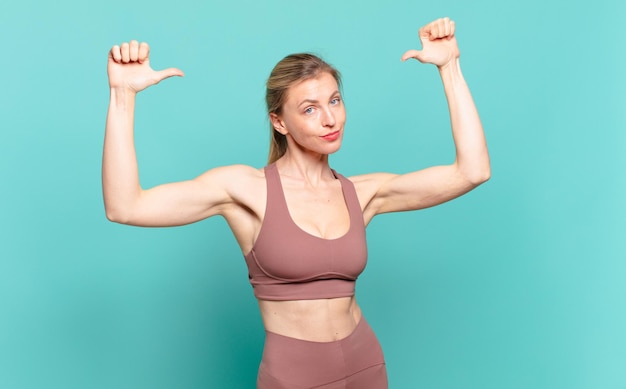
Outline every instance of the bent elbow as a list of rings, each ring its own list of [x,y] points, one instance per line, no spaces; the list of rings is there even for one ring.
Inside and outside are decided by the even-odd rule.
[[[491,178],[491,170],[489,169],[484,170],[478,178],[477,176],[477,182],[476,180],[477,185],[479,185],[486,182],[487,181]]]
[[[106,217],[109,221],[120,224],[127,224],[129,223],[129,219],[128,215],[123,212],[120,212],[120,210],[108,208],[106,208],[105,211]]]
[[[473,187],[475,187],[487,181],[491,178],[491,165],[488,158],[479,158],[477,159],[465,159],[462,161],[457,160],[455,163],[457,174],[463,179],[467,181],[465,182]]]
[[[466,175],[467,178],[470,183],[474,186],[478,186],[484,183],[490,179],[491,177],[491,171],[489,167],[474,171]]]

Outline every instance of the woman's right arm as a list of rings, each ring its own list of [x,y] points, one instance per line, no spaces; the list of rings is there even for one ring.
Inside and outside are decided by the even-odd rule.
[[[132,41],[110,49],[108,61],[108,70],[110,89],[110,103],[107,117],[103,156],[102,175],[104,201],[107,218],[112,221],[125,224],[144,226],[170,226],[188,224],[223,212],[225,207],[233,203],[233,194],[228,184],[233,182],[233,178],[248,173],[251,167],[235,166],[213,169],[192,180],[162,185],[146,190],[141,189],[133,137],[135,99],[138,92],[169,77],[183,75],[181,70],[173,68],[155,72],[149,65],[149,45]]]

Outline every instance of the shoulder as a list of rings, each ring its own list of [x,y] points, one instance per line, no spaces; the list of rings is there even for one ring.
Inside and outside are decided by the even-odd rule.
[[[263,168],[256,168],[251,166],[238,164],[239,165],[230,165],[213,168],[205,172],[195,179],[199,182],[209,184],[219,184],[226,189],[249,185],[261,180],[265,177]]]
[[[212,178],[219,177],[244,178],[264,177],[264,168],[257,168],[247,165],[239,164],[230,165],[217,167],[208,170],[198,177],[201,178],[205,178],[210,177]]]
[[[198,176],[193,180],[201,187],[204,192],[212,196],[216,195],[228,200],[224,201],[225,204],[232,203],[238,203],[247,205],[251,201],[250,197],[265,188],[264,169],[239,164],[217,167],[210,169]]]
[[[223,199],[213,213],[222,215],[226,220],[244,252],[249,251],[260,228],[265,209],[266,198],[267,194],[264,168],[257,168],[246,165],[230,165],[213,168],[203,173],[194,180],[200,182],[205,193],[213,193],[218,192]]]
[[[361,194],[361,191],[365,195],[371,193],[372,196],[377,193],[384,184],[392,179],[397,176],[397,174],[380,172],[375,173],[371,173],[347,177],[354,185],[358,193]]]
[[[386,182],[387,182],[398,175],[396,174],[380,172],[372,173],[351,176],[347,178],[353,183],[364,214],[367,214],[368,209],[372,209],[373,203],[377,195]]]
[[[237,164],[212,168],[199,176],[195,180],[202,186],[205,193],[214,193],[218,191],[224,199],[216,213],[221,214],[229,219],[236,215],[244,214],[263,215],[266,195],[266,184],[264,168],[258,168],[246,165]]]
[[[376,186],[396,176],[397,174],[381,172],[377,172],[375,173],[371,173],[351,176],[347,178],[354,183],[355,186],[366,187]]]

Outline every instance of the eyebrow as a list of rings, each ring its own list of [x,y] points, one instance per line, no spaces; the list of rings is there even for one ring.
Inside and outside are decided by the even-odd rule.
[[[298,104],[297,107],[299,107],[305,103],[310,103],[314,104],[319,103],[319,101],[314,99],[305,99]],[[341,93],[337,90],[331,94],[331,98]]]

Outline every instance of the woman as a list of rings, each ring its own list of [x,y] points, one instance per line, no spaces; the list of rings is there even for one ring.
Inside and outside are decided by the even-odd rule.
[[[462,195],[488,179],[490,175],[490,163],[480,119],[460,69],[454,22],[444,17],[419,29],[423,49],[406,51],[401,60],[412,58],[438,66],[449,105],[456,155],[454,163],[404,174],[376,173],[345,178],[330,168],[328,156],[338,150],[341,144],[346,116],[341,96],[339,73],[319,58],[308,54],[289,55],[275,66],[267,83],[267,102],[272,136],[269,165],[261,169],[240,165],[212,169],[192,180],[162,185],[146,190],[140,187],[133,138],[133,118],[136,93],[168,77],[184,75],[179,69],[155,71],[149,66],[149,45],[134,41],[113,47],[109,53],[108,70],[111,94],[106,126],[103,165],[103,189],[107,216],[111,221],[140,226],[172,226],[190,223],[221,214],[228,222],[244,254],[266,331],[266,340],[257,382],[258,388],[387,388],[387,379],[383,355],[377,340],[364,318],[354,296],[354,283],[366,263],[365,226],[378,214],[431,207]]]

